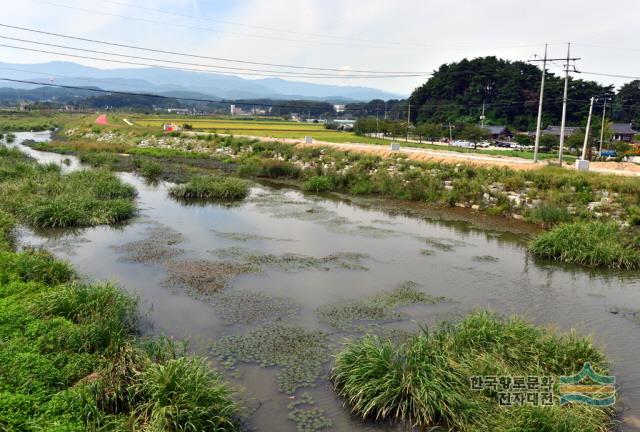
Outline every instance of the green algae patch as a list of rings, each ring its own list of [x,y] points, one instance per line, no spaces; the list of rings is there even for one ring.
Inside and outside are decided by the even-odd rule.
[[[212,352],[225,364],[229,367],[233,367],[237,362],[258,364],[263,367],[279,367],[280,371],[276,374],[279,391],[286,393],[294,393],[298,388],[307,387],[314,387],[323,370],[323,365],[328,359],[329,352],[327,336],[324,332],[312,330],[279,322],[259,326],[242,335],[225,336],[212,345]]]
[[[369,325],[379,322],[401,321],[407,318],[407,314],[394,310],[398,307],[414,304],[434,304],[447,301],[445,297],[435,297],[419,291],[415,282],[408,281],[402,283],[394,290],[377,294],[363,300],[351,300],[320,306],[317,310],[317,314],[320,320],[328,324],[336,330],[347,332],[362,332],[367,331],[367,327],[363,325],[363,321]]]

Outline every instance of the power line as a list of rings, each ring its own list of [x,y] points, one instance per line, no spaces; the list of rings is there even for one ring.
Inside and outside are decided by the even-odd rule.
[[[31,40],[0,35],[0,38],[21,42],[71,50],[97,54],[127,58],[140,60],[182,65],[193,66],[213,69],[217,70],[222,69],[235,71],[240,74],[245,74],[246,71],[273,74],[286,77],[340,78],[344,77],[353,78],[389,78],[412,77],[421,76],[416,74],[412,75],[349,75],[317,73],[297,72],[244,68],[185,62],[155,58],[130,55],[92,49],[87,49],[74,47]]]
[[[426,48],[398,46],[370,45],[361,45],[347,44],[332,42],[294,39],[258,34],[245,33],[221,30],[208,27],[201,27],[163,21],[158,21],[146,18],[136,17],[83,8],[44,0],[29,0],[37,3],[74,10],[108,16],[157,24],[164,26],[170,26],[193,29],[203,31],[249,37],[261,39],[279,40],[297,43],[306,43],[355,48],[394,49],[423,50]],[[460,46],[451,48],[428,48],[437,51],[442,51],[479,48],[487,48],[484,46]],[[539,45],[517,45],[515,46],[503,46],[491,47],[495,49],[520,48],[536,46]]]
[[[164,50],[125,44],[116,43],[93,39],[74,36],[23,27],[0,23],[0,27],[4,27],[13,29],[23,31],[58,37],[99,44],[114,46],[118,47],[152,52],[173,55],[212,60],[253,65],[299,69],[323,71],[344,72],[344,69],[300,66],[274,63],[257,62],[219,57],[205,56],[196,54]],[[416,73],[421,74],[426,72],[404,71],[386,71],[362,70],[352,69],[347,72],[386,74],[403,74]]]
[[[173,66],[159,65],[129,61],[103,58],[74,54],[57,52],[32,48],[22,47],[4,44],[0,44],[0,47],[50,54],[89,60],[93,60],[132,65],[136,66],[153,67],[172,70],[179,70],[192,72],[211,73],[215,73],[225,75],[234,75],[228,72],[222,71],[206,70],[190,68],[186,68]],[[401,76],[390,76],[372,75],[368,76],[362,75],[339,75],[334,76],[310,75],[305,75],[304,78],[324,79],[349,78],[364,78],[369,79],[382,78],[405,77],[405,75]],[[252,72],[240,73],[243,75],[272,77],[288,77],[293,77],[289,75],[282,75],[266,73],[265,74]]]

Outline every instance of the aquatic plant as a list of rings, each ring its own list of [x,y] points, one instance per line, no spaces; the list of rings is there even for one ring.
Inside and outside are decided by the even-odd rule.
[[[118,260],[122,261],[138,263],[159,263],[176,257],[184,253],[184,249],[176,248],[175,245],[183,241],[183,236],[178,232],[166,226],[155,226],[146,230],[147,237],[141,240],[132,241],[125,244],[112,247],[117,252],[125,255]]]
[[[327,338],[324,332],[311,330],[277,322],[262,325],[255,328],[243,335],[223,337],[213,344],[212,353],[228,364],[232,365],[236,362],[256,363],[263,367],[277,366],[282,369],[276,375],[278,387],[284,393],[294,393],[298,388],[314,386],[323,369],[323,364],[327,361],[328,353],[328,347]]]
[[[231,262],[199,260],[170,260],[165,263],[165,267],[167,274],[165,281],[165,285],[183,287],[192,289],[201,294],[210,294],[219,291],[228,286],[231,280],[239,275],[246,274],[257,273],[261,270],[250,264]]]
[[[169,189],[169,194],[175,198],[186,199],[205,199],[226,200],[230,201],[235,200],[243,200],[249,193],[249,186],[247,182],[243,180],[231,177],[209,176],[198,176],[191,179],[187,184],[177,185]]]
[[[225,232],[212,229],[211,231],[215,233],[218,237],[226,239],[240,242],[264,240],[273,241],[291,242],[296,240],[288,238],[278,238],[247,233],[231,232]]]
[[[605,267],[621,269],[631,269],[640,267],[640,234],[629,231],[625,231],[612,222],[607,223],[595,222],[576,222],[568,224],[559,225],[547,232],[540,234],[530,243],[529,250],[536,256],[593,267]]]
[[[580,370],[586,360],[600,372],[606,372],[604,357],[588,340],[572,334],[560,336],[515,318],[503,319],[481,310],[456,323],[443,323],[438,327],[422,333],[398,347],[373,335],[349,342],[336,357],[332,378],[336,391],[358,416],[382,421],[391,420],[422,429],[439,427],[463,431],[526,430],[606,431],[613,410],[586,406],[519,407],[513,410],[500,409],[495,390],[472,391],[470,384],[472,376],[547,376],[570,375]],[[558,429],[562,424],[568,427]]]
[[[323,257],[314,257],[300,254],[290,253],[286,253],[281,255],[267,254],[239,247],[230,247],[211,251],[216,256],[223,259],[232,259],[241,261],[254,266],[263,267],[273,267],[278,268],[284,271],[293,272],[312,269],[328,271],[333,268],[337,268],[351,270],[367,270],[367,268],[361,264],[362,260],[368,258],[366,254],[347,252],[342,252],[336,253]]]
[[[250,291],[238,291],[234,292],[225,292],[217,293],[209,297],[209,299],[217,314],[226,324],[239,323],[253,323],[267,320],[268,319],[289,317],[293,315],[297,312],[298,308],[291,300],[284,298],[267,296],[266,294]]]
[[[478,255],[480,256],[475,256],[471,259],[475,262],[486,263],[499,261],[499,259],[495,257],[488,255]]]
[[[321,306],[316,311],[321,321],[325,322],[335,329],[345,332],[370,332],[370,328],[363,326],[361,322],[376,322],[405,320],[407,315],[395,310],[396,307],[413,304],[433,304],[446,301],[445,297],[434,297],[419,291],[415,282],[407,281],[402,283],[392,291],[379,293],[362,300],[349,300]]]

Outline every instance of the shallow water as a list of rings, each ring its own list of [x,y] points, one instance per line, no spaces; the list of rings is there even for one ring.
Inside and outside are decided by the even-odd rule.
[[[244,274],[232,279],[225,293],[248,291],[286,299],[297,306],[292,316],[284,319],[293,324],[328,331],[333,347],[345,337],[319,321],[315,311],[319,306],[345,299],[362,299],[397,286],[402,281],[416,281],[423,292],[453,300],[437,304],[403,308],[409,318],[392,326],[416,331],[419,325],[461,315],[476,308],[488,308],[503,314],[521,314],[538,324],[552,325],[564,330],[575,328],[584,334],[591,334],[611,359],[619,387],[624,430],[640,430],[640,324],[610,311],[615,308],[640,309],[640,272],[591,271],[536,260],[527,254],[525,236],[478,229],[469,224],[399,216],[295,191],[256,185],[246,203],[230,206],[211,204],[186,206],[167,197],[168,184],[149,185],[133,174],[121,173],[121,178],[137,188],[140,215],[126,225],[78,230],[22,231],[21,244],[43,245],[70,262],[89,279],[113,281],[140,297],[149,324],[145,331],[189,340],[193,349],[207,354],[211,343],[226,334],[241,334],[257,324],[226,324],[211,302],[187,289],[166,285],[166,266],[161,262],[127,262],[118,246],[149,237],[149,228],[171,229],[182,235],[178,242],[167,247],[184,250],[171,260],[218,260],[213,251],[234,246],[277,256],[293,253],[311,257],[326,257],[336,253],[357,253],[367,255],[359,263],[369,270],[336,266],[325,269],[311,267],[290,269],[265,264],[258,274]],[[253,413],[248,422],[257,430],[295,431],[295,424],[287,419],[289,396],[278,392],[275,379],[276,369],[241,364],[237,370],[240,378],[228,377],[243,388],[242,396]],[[392,430],[391,426],[363,423],[351,417],[331,390],[324,373],[317,387],[309,390],[317,404],[334,422],[333,430]],[[18,133],[15,145],[43,162],[59,163],[68,158],[73,162],[65,170],[79,167],[75,158],[34,151],[18,144],[28,138],[47,139],[47,134]]]

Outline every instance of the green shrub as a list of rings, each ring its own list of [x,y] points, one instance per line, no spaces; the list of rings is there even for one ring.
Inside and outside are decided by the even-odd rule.
[[[214,432],[240,430],[237,417],[238,408],[232,397],[232,392],[221,380],[220,376],[216,373],[201,359],[178,358],[162,364],[151,364],[143,371],[134,388],[137,397],[143,401],[135,409],[136,421],[144,430],[163,431],[210,431]]]
[[[13,216],[8,213],[4,211],[0,210],[0,251],[6,250],[10,250],[13,245],[13,237],[12,233],[15,226],[16,222]]]
[[[315,176],[310,178],[304,182],[303,187],[305,191],[315,192],[317,193],[330,191],[334,189],[334,184],[331,178],[323,175],[324,176]]]
[[[188,199],[205,199],[228,200],[243,200],[248,194],[250,189],[247,182],[238,178],[215,176],[200,176],[194,178],[186,184],[173,186],[168,193],[175,198]]]
[[[530,210],[527,214],[527,219],[532,222],[542,225],[544,227],[549,227],[562,222],[567,222],[571,220],[572,216],[565,207],[560,207],[553,204],[544,203]]]
[[[627,212],[629,224],[636,226],[640,225],[640,206],[632,206],[627,209]]]
[[[113,153],[103,152],[84,152],[80,154],[79,159],[81,163],[89,165],[93,167],[106,167],[108,168],[114,165],[119,161],[119,157]]]
[[[143,160],[138,168],[139,173],[145,178],[152,180],[156,179],[162,175],[163,170],[162,166],[158,163],[153,161]]]
[[[632,233],[621,230],[615,223],[595,222],[575,222],[556,226],[551,230],[537,236],[530,245],[529,249],[534,255],[544,258],[548,258],[593,267],[605,267],[621,269],[631,269],[640,267],[640,249]]]
[[[76,274],[70,265],[57,259],[49,252],[42,250],[32,249],[34,250],[26,250],[20,253],[0,252],[0,283],[9,283],[9,277],[25,282],[37,282],[49,285],[55,285],[68,282],[75,278]]]
[[[348,343],[337,356],[331,376],[336,390],[357,416],[384,421],[397,421],[422,430],[441,427],[446,430],[472,431],[483,430],[536,431],[541,430],[586,431],[605,431],[609,423],[610,411],[592,407],[524,407],[508,411],[499,406],[496,391],[475,391],[470,388],[471,376],[552,376],[573,374],[581,369],[586,360],[601,372],[606,372],[603,355],[596,350],[588,339],[579,338],[574,335],[560,336],[529,324],[517,318],[503,319],[486,312],[476,312],[457,323],[444,323],[432,330],[423,333],[398,346],[374,336],[368,336]],[[508,425],[519,425],[523,428],[510,429]]]

